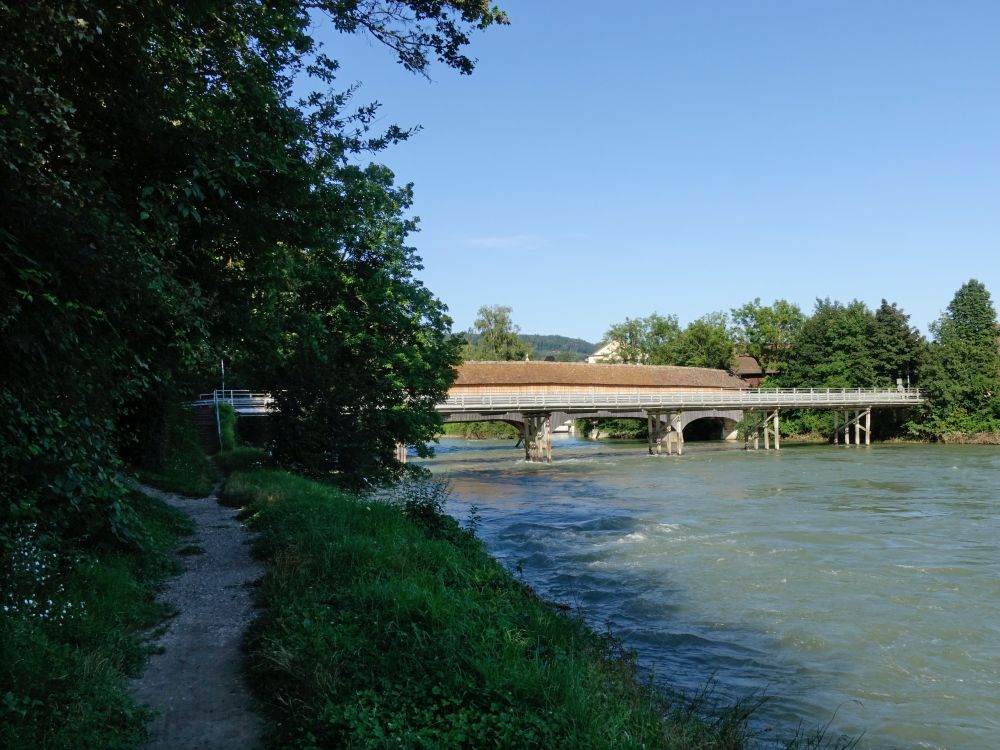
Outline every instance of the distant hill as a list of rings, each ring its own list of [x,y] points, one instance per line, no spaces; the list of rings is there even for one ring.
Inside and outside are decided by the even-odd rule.
[[[555,335],[519,334],[519,338],[533,347],[532,360],[543,360],[550,355],[558,361],[582,361],[598,347],[594,344],[581,339]],[[463,336],[473,345],[478,341],[479,335],[468,332],[463,332]]]
[[[583,360],[596,349],[596,345],[583,339],[573,338],[556,335],[518,334],[521,339],[532,346],[534,350],[533,359],[539,360],[551,355],[558,359],[560,353],[568,353],[576,355],[574,360]]]

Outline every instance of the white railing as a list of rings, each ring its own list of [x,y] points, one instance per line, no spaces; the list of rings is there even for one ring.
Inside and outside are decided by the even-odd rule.
[[[437,404],[436,410],[442,414],[557,411],[570,413],[596,411],[630,411],[656,409],[680,411],[704,409],[830,408],[906,407],[921,404],[925,396],[916,388],[890,389],[848,389],[795,388],[787,389],[724,390],[710,391],[635,391],[547,392],[451,393],[445,401]],[[246,416],[262,416],[273,410],[274,399],[269,392],[227,389],[200,394],[191,406],[214,406],[218,403],[229,403],[240,414]]]
[[[583,393],[565,392],[549,392],[453,393],[435,408],[442,413],[493,413],[539,411],[625,411],[660,408],[681,411],[697,409],[728,409],[872,407],[877,406],[902,407],[923,403],[923,396],[917,388],[891,389],[794,389],[760,389],[750,390],[617,392],[613,391]]]
[[[195,407],[214,406],[218,403],[229,403],[237,413],[244,416],[264,416],[271,410],[274,400],[271,394],[267,392],[260,392],[242,389],[218,389],[212,392],[199,394],[198,398],[190,404]]]

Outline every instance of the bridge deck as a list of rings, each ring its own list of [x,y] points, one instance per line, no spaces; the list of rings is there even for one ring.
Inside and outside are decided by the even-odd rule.
[[[475,413],[542,412],[552,411],[567,412],[658,410],[681,411],[708,409],[728,409],[751,410],[786,408],[830,409],[915,406],[924,401],[918,389],[859,389],[767,389],[704,391],[693,392],[676,391],[620,392],[610,391],[551,393],[510,392],[506,393],[451,393],[447,399],[436,406],[437,411],[443,414]]]

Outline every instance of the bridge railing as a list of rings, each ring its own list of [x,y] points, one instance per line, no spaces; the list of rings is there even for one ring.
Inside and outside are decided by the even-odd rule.
[[[560,393],[536,393],[514,392],[452,394],[435,408],[442,413],[537,411],[553,410],[572,411],[672,408],[679,410],[714,408],[735,409],[774,408],[820,408],[890,406],[900,407],[921,404],[925,398],[917,388],[892,389],[834,388],[786,389],[771,389],[700,391],[680,391]]]
[[[199,394],[197,399],[190,404],[195,407],[214,406],[218,403],[229,403],[237,413],[244,416],[257,415],[267,415],[274,401],[271,393],[244,389],[218,389],[214,391]]]

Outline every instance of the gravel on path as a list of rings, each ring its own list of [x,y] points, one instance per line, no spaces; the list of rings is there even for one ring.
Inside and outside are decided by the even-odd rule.
[[[249,534],[237,519],[238,510],[219,505],[216,492],[205,498],[191,499],[140,485],[138,489],[185,512],[196,524],[195,535],[183,543],[203,548],[204,553],[177,556],[186,570],[168,583],[162,597],[178,612],[156,643],[160,652],[152,656],[145,672],[130,683],[132,697],[158,713],[148,726],[149,736],[143,750],[181,750],[200,748],[254,750],[262,746],[263,722],[254,710],[254,700],[243,678],[244,655],[241,644],[254,612],[252,585],[263,573],[262,567],[251,555]]]

